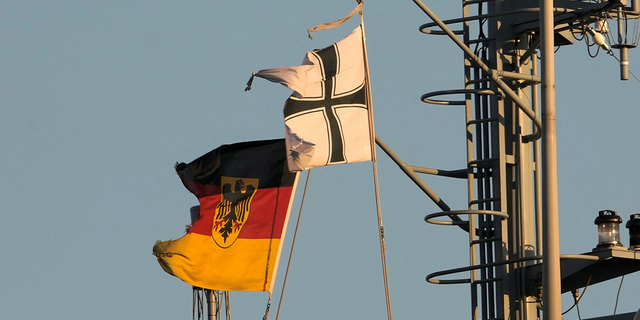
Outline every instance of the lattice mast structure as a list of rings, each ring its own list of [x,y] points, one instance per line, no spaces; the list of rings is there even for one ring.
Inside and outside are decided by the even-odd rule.
[[[638,0],[620,1],[520,0],[462,0],[462,18],[441,21],[421,0],[413,0],[434,21],[420,26],[420,31],[426,34],[448,36],[464,51],[464,88],[425,93],[421,98],[426,103],[461,106],[465,109],[467,166],[465,170],[447,171],[406,166],[381,141],[377,142],[436,203],[443,211],[424,217],[429,223],[457,225],[468,232],[470,266],[437,272],[427,275],[427,282],[443,284],[469,283],[471,288],[471,320],[534,320],[540,318],[560,320],[560,293],[586,286],[583,279],[569,279],[568,272],[561,271],[558,240],[557,189],[555,147],[555,88],[553,55],[554,47],[573,44],[575,39],[593,42],[598,49],[615,56],[615,49],[619,50],[622,81],[628,79],[627,49],[637,46],[637,35],[627,36],[627,25],[638,21]],[[467,180],[468,209],[452,210],[420,180],[416,179],[415,172],[436,174]],[[563,259],[576,260],[592,266],[605,255],[616,255],[608,252],[589,255],[565,255]],[[607,20],[619,26],[617,33],[609,33]],[[638,257],[633,255],[635,267],[626,273],[639,270]],[[463,97],[456,100],[446,100],[450,96]],[[461,277],[445,277],[452,274],[465,275]],[[613,40],[606,41],[606,36],[612,36]]]

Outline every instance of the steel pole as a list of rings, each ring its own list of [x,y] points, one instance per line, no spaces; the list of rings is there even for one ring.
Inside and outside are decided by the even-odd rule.
[[[207,317],[208,320],[214,320],[217,318],[216,305],[216,298],[213,291],[208,289],[206,290],[205,290],[207,297],[207,301],[208,305],[207,310],[208,310]]]
[[[544,320],[561,320],[561,287],[559,241],[558,206],[557,173],[556,117],[555,96],[554,55],[554,29],[553,0],[540,0],[541,12],[541,50],[542,54],[541,67],[542,80],[541,84],[542,134],[542,187],[543,197],[542,201],[543,225],[543,311]]]

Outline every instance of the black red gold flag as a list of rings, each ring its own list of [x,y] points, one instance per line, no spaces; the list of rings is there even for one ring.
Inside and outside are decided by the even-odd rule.
[[[286,162],[285,139],[278,139],[223,145],[188,164],[182,163],[176,165],[176,170],[185,187],[197,197],[200,203],[200,214],[186,235],[174,241],[158,242],[152,249],[164,271],[194,286],[215,290],[236,291],[272,291],[298,175],[289,171]]]

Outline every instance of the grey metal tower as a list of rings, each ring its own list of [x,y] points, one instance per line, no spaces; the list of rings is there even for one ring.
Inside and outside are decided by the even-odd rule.
[[[419,27],[424,34],[449,36],[464,53],[464,78],[462,88],[427,93],[420,98],[426,103],[463,106],[465,110],[467,162],[466,169],[450,171],[407,166],[378,138],[377,143],[403,170],[443,211],[424,217],[429,223],[457,225],[468,233],[470,266],[436,272],[427,276],[427,282],[443,284],[469,283],[471,291],[471,320],[534,320],[540,318],[560,320],[559,294],[628,273],[640,270],[640,251],[605,248],[584,254],[560,256],[557,241],[557,203],[555,155],[555,81],[553,77],[553,46],[571,45],[576,38],[594,42],[597,48],[615,56],[614,49],[619,50],[622,81],[628,78],[627,50],[637,45],[637,36],[628,36],[629,22],[638,20],[638,0],[628,3],[619,1],[519,0],[462,0],[462,18],[441,21],[421,0],[413,0],[433,21]],[[432,174],[467,180],[468,208],[453,210],[418,177],[416,173]],[[617,34],[608,33],[607,21],[617,25]],[[443,280],[438,277],[453,274],[460,276]],[[462,97],[457,100],[445,100],[451,96]],[[614,268],[620,272],[603,272]]]

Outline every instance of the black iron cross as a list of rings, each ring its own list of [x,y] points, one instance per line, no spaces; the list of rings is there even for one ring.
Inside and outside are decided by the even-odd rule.
[[[334,82],[337,80],[334,78],[338,71],[339,52],[335,44],[331,46],[313,53],[321,60],[323,79],[324,79],[322,95],[320,100],[311,100],[310,98],[294,99],[290,98],[286,101],[284,109],[284,115],[285,119],[302,116],[312,110],[322,111],[324,116],[329,133],[329,162],[326,164],[338,163],[342,163],[346,161],[344,152],[343,141],[343,137],[339,120],[336,116],[334,106],[338,105],[341,107],[357,107],[361,108],[366,105],[365,94],[365,86],[358,88],[353,88],[355,91],[336,97]]]

